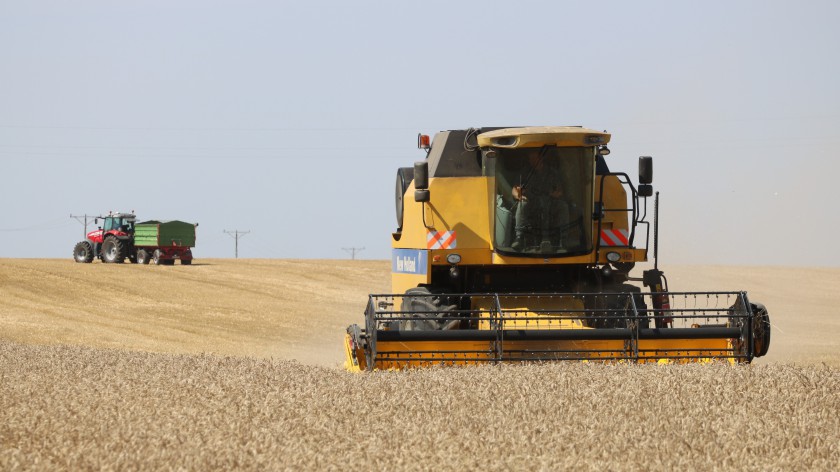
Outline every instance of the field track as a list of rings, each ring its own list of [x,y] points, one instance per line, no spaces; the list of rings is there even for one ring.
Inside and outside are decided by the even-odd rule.
[[[388,262],[378,261],[197,260],[195,266],[155,267],[130,265],[76,264],[71,261],[0,259],[0,470],[305,470],[356,469],[621,470],[840,470],[840,322],[838,318],[840,269],[676,267],[667,271],[672,290],[748,290],[752,300],[767,304],[774,324],[770,355],[753,366],[609,366],[574,363],[431,370],[354,375],[341,371],[341,339],[347,323],[361,322],[367,292],[388,292]]]

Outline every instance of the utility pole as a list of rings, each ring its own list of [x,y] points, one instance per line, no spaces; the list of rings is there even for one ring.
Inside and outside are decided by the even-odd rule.
[[[75,219],[84,225],[84,232],[83,237],[86,237],[88,232],[87,230],[89,222],[89,218],[90,218],[92,222],[96,217],[92,215],[86,215],[88,214],[80,215],[74,215],[70,214],[70,217]]]
[[[224,233],[228,234],[235,239],[235,258],[238,258],[238,244],[239,238],[245,235],[246,234],[250,233],[250,229],[249,231],[245,231],[233,230],[234,231],[223,230]]]
[[[351,259],[355,261],[355,256],[357,252],[360,252],[366,248],[363,247],[359,248],[351,247],[349,248],[342,248],[342,250],[351,254]]]

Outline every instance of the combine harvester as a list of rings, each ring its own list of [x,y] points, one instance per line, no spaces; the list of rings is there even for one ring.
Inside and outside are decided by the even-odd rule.
[[[456,130],[437,133],[432,143],[426,135],[418,136],[418,146],[426,150],[427,160],[397,171],[396,192],[397,231],[392,234],[392,295],[370,295],[363,326],[350,325],[345,338],[346,368],[352,371],[443,365],[580,360],[609,362],[668,363],[711,362],[748,363],[767,352],[770,339],[769,315],[762,305],[751,303],[745,292],[669,292],[666,279],[656,263],[658,192],[653,205],[653,225],[648,220],[648,198],[653,196],[651,157],[640,157],[638,187],[624,172],[611,172],[606,164],[610,134],[579,127],[523,127]],[[636,263],[647,261],[651,229],[653,233],[653,267],[635,278],[629,275]],[[628,282],[641,282],[647,292]]]

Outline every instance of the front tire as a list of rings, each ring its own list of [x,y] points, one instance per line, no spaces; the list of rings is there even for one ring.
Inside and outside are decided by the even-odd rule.
[[[74,259],[77,263],[91,263],[94,258],[94,253],[92,245],[87,241],[81,241],[75,245],[73,253]]]
[[[392,322],[392,326],[401,331],[424,331],[457,329],[462,320],[452,318],[451,312],[457,309],[457,305],[444,305],[444,300],[426,287],[415,287],[407,290],[402,300],[400,311],[413,319],[400,320]]]
[[[115,237],[109,237],[102,244],[101,254],[103,262],[108,263],[123,263],[126,256],[126,249],[122,241]]]

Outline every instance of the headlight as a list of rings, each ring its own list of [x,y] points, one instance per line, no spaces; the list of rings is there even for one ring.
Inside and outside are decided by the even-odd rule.
[[[610,262],[617,262],[621,260],[621,255],[617,252],[608,252],[606,255],[607,260]]]
[[[447,262],[451,264],[457,264],[461,262],[461,256],[458,254],[449,254],[447,257]]]

